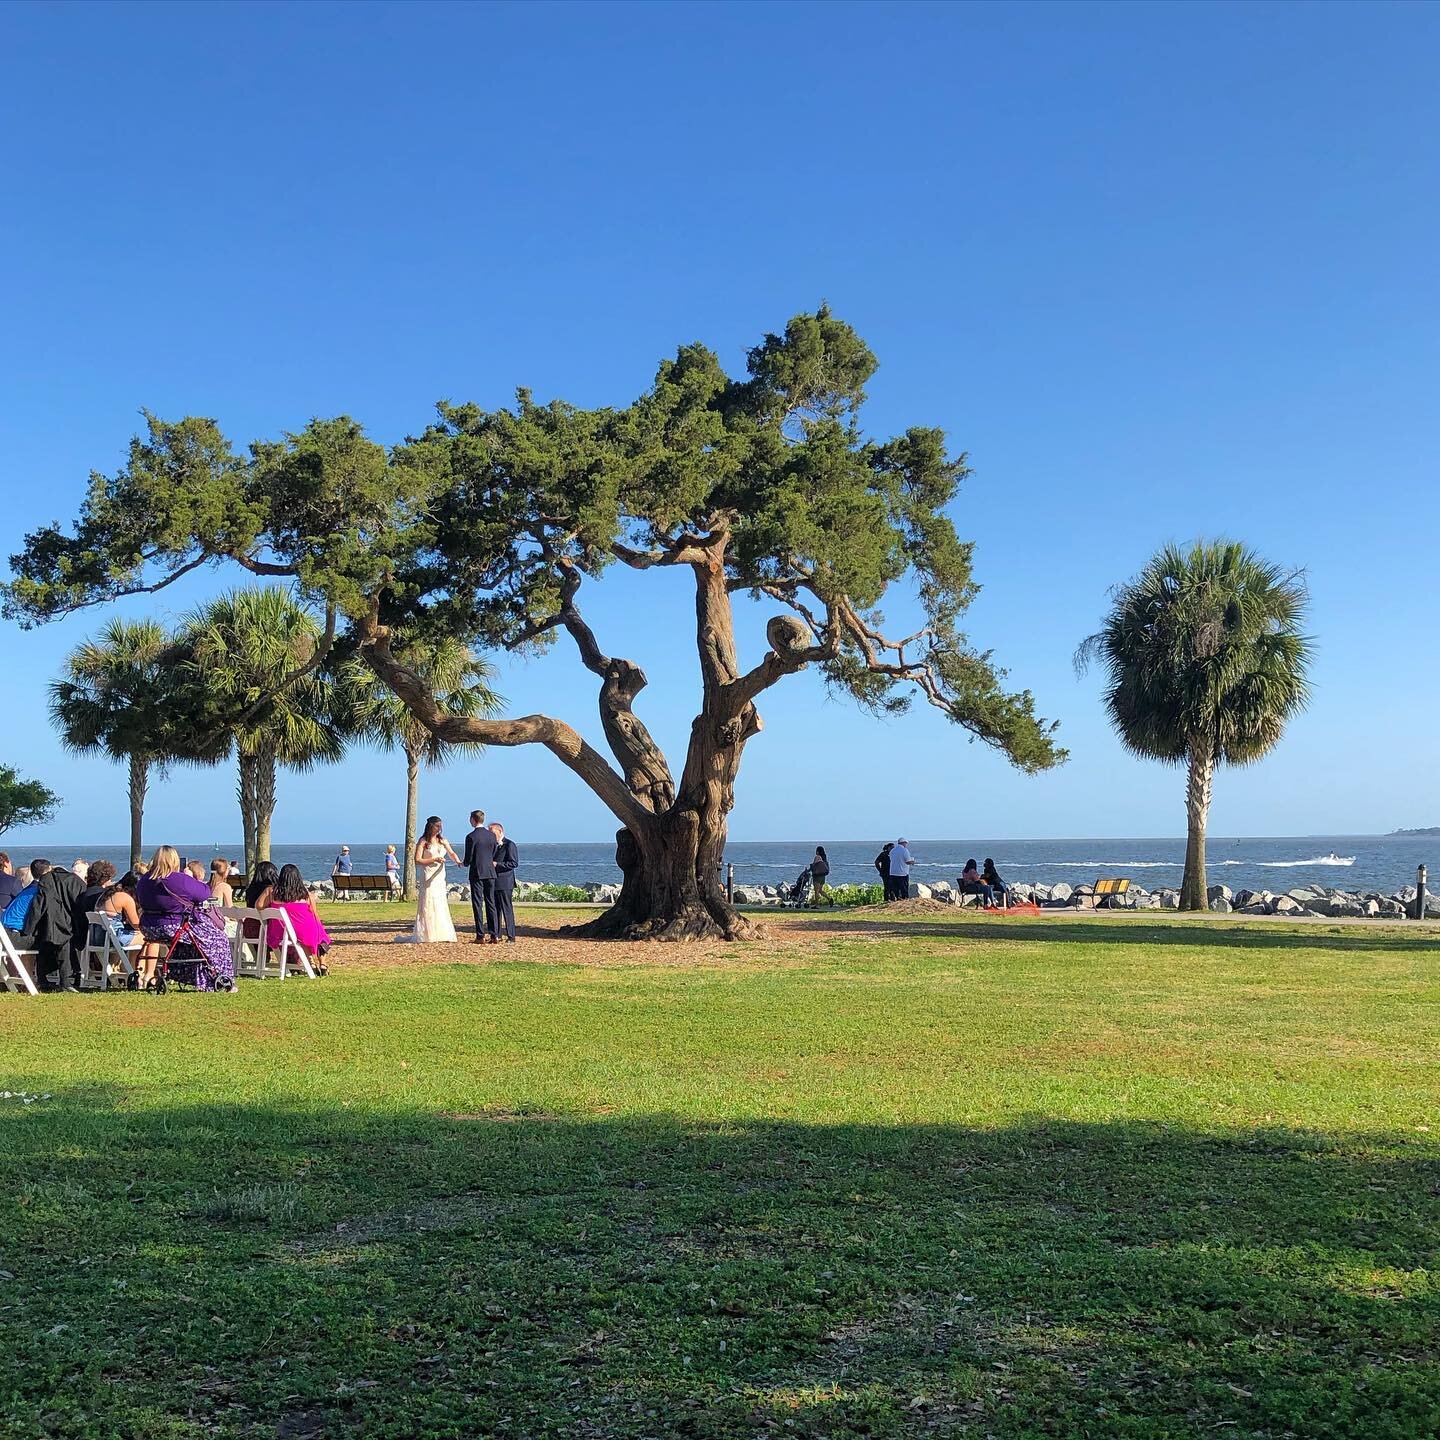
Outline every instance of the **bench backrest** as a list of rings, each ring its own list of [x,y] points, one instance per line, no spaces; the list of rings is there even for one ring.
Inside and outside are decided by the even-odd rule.
[[[1096,896],[1125,894],[1131,883],[1128,878],[1118,877],[1097,879],[1094,890]]]
[[[389,888],[390,884],[389,876],[384,874],[352,874],[350,875],[336,875],[332,877],[334,888],[338,890],[345,889],[383,890]]]

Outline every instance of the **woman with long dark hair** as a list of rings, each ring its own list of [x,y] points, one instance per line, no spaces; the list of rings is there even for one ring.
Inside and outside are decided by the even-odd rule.
[[[809,867],[811,879],[811,892],[810,905],[817,908],[824,897],[830,904],[835,903],[830,899],[826,886],[826,879],[830,871],[827,853],[823,845],[817,845],[814,857]]]
[[[279,870],[270,898],[270,908],[285,911],[297,941],[315,961],[322,962],[332,943],[311,902],[308,889],[297,866],[287,863]],[[269,920],[267,938],[270,948],[278,948],[284,937],[284,926],[279,920]],[[321,962],[317,967],[320,973],[325,973],[327,967]]]
[[[415,943],[454,942],[457,937],[449,907],[446,877],[446,860],[459,866],[460,860],[444,836],[441,817],[431,816],[427,820],[422,834],[414,849],[417,886],[417,915],[413,936]]]

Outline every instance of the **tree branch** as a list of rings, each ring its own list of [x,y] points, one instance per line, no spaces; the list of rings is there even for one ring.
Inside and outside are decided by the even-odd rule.
[[[388,629],[380,625],[374,612],[356,622],[355,631],[364,660],[437,740],[448,743],[478,743],[506,747],[541,743],[581,778],[623,824],[629,827],[643,826],[653,816],[635,799],[623,778],[569,724],[541,714],[505,720],[458,716],[441,709],[423,679],[398,661],[390,649]]]

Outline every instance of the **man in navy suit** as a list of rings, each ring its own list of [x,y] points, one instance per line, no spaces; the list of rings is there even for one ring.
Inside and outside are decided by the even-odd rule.
[[[475,932],[474,944],[498,943],[497,918],[495,903],[495,857],[498,846],[495,835],[485,824],[484,811],[474,810],[470,816],[472,827],[466,838],[461,864],[467,868]]]
[[[518,850],[514,842],[505,836],[503,826],[497,821],[488,826],[496,838],[497,846],[494,863],[496,874],[494,891],[499,923],[503,929],[507,943],[516,943],[513,899],[518,863]]]

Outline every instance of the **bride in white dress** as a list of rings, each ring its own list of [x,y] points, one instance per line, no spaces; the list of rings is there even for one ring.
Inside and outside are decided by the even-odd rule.
[[[415,943],[454,942],[457,938],[448,903],[445,863],[447,858],[457,866],[460,861],[442,833],[441,817],[432,816],[427,820],[424,831],[414,850],[418,896],[417,915],[413,937]]]

